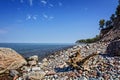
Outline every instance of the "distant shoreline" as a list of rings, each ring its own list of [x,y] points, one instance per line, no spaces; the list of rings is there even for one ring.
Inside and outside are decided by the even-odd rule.
[[[72,44],[64,43],[0,43],[0,47],[11,48],[13,49],[24,57],[26,58],[34,55],[40,56],[39,57],[40,60],[44,58],[49,56],[50,55],[60,51],[63,50],[67,49],[75,45],[75,44],[70,43]]]

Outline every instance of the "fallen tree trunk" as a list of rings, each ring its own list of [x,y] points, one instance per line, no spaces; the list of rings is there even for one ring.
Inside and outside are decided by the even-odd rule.
[[[88,56],[87,56],[84,58],[83,59],[80,53],[80,50],[78,51],[74,54],[70,56],[69,57],[68,61],[66,63],[70,66],[76,69],[85,69],[87,66],[88,61],[95,56],[99,54],[97,52],[93,53]]]

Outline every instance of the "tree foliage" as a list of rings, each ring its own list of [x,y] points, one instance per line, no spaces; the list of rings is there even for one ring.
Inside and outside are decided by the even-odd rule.
[[[118,4],[119,3],[116,9],[116,12],[115,13],[111,15],[110,20],[104,21],[106,20],[102,19],[99,21],[99,25],[100,27],[98,28],[103,29],[108,29],[113,27],[115,20],[115,19],[120,18],[120,0],[118,0]]]
[[[100,29],[103,29],[105,24],[105,20],[103,19],[102,18],[99,22]]]
[[[115,14],[112,14],[110,18],[112,22],[113,21],[115,20]]]
[[[120,4],[120,0],[118,0],[119,6]]]
[[[120,16],[120,3],[116,9],[116,15],[119,16]]]
[[[93,43],[99,41],[97,40],[101,40],[100,39],[99,35],[97,35],[93,38],[85,39],[77,40],[76,43]]]
[[[99,28],[102,30],[108,29],[108,30],[114,27],[114,23],[119,17],[120,19],[120,0],[118,0],[119,5],[117,6],[116,11],[115,13],[111,15],[110,20],[104,21],[106,20],[102,19],[99,21]],[[77,40],[76,43],[92,43],[96,42],[100,40],[100,36],[98,35],[95,36],[97,37],[86,39]]]
[[[105,25],[106,27],[104,28],[109,28],[112,24],[113,23],[109,20],[107,21],[106,21]]]

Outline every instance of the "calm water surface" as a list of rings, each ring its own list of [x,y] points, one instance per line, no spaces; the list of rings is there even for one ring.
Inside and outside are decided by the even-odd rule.
[[[13,49],[25,57],[28,57],[33,55],[37,55],[42,58],[48,56],[50,54],[55,52],[56,51],[61,50],[72,46],[75,44],[53,44],[43,43],[45,44],[41,43],[0,43],[0,47],[12,48]]]

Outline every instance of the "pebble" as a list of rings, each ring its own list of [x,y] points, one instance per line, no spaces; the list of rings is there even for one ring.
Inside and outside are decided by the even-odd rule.
[[[28,63],[30,66],[34,66],[38,63],[35,61],[28,61]]]
[[[41,61],[46,62],[48,61],[47,58],[45,58]]]
[[[81,77],[77,80],[89,80],[85,77]]]
[[[115,80],[120,80],[120,78],[116,78]]]
[[[20,77],[15,80],[22,80],[24,79]]]
[[[39,67],[32,67],[32,71],[40,71],[42,69]]]
[[[104,78],[103,77],[99,77],[98,80],[104,80]]]
[[[55,79],[58,78],[58,75],[55,74],[54,77]]]
[[[89,80],[99,80],[96,78],[89,78]]]
[[[50,76],[48,75],[54,75],[57,73],[55,71],[51,70],[52,71],[48,71],[47,70],[46,75]],[[57,76],[58,75],[56,75],[56,76]]]
[[[67,80],[68,78],[68,76],[66,76],[60,79],[61,80]]]
[[[18,75],[20,73],[18,71],[14,70],[10,70],[10,76],[14,77]]]
[[[78,46],[80,45],[75,46],[72,48],[55,53],[57,54],[51,55],[47,58],[45,58],[40,62],[38,61],[37,63],[37,56],[33,56],[29,58],[30,60],[28,62],[29,65],[23,67],[23,68],[20,69],[24,72],[22,75],[23,76],[18,78],[23,78],[25,80],[32,77],[37,78],[35,79],[42,78],[40,79],[45,78],[42,80],[119,80],[120,76],[119,77],[120,71],[120,59],[119,57],[115,58],[116,57],[110,57],[103,54],[106,45],[99,43],[98,44],[94,43],[94,44],[83,45]],[[89,60],[88,61],[88,66],[86,66],[90,69],[83,70],[85,69],[76,70],[71,67],[70,66],[66,64],[66,61],[70,58],[68,57],[76,52],[73,52],[73,51],[81,49],[81,55],[83,58],[96,51],[101,54],[93,57]],[[33,66],[30,68],[29,64],[30,65]],[[19,74],[20,73],[16,73],[14,74]],[[20,79],[19,79],[17,80],[22,80]],[[15,73],[11,73],[13,74]]]
[[[41,71],[37,72],[32,72],[28,73],[28,79],[30,79],[31,80],[31,79],[35,80],[39,80],[43,79],[46,74],[45,72]]]
[[[110,76],[110,80],[114,80],[112,76]]]
[[[38,61],[38,56],[36,55],[29,57],[28,60],[37,61]]]
[[[20,69],[24,72],[30,72],[31,70],[31,68],[27,66],[24,66]]]

